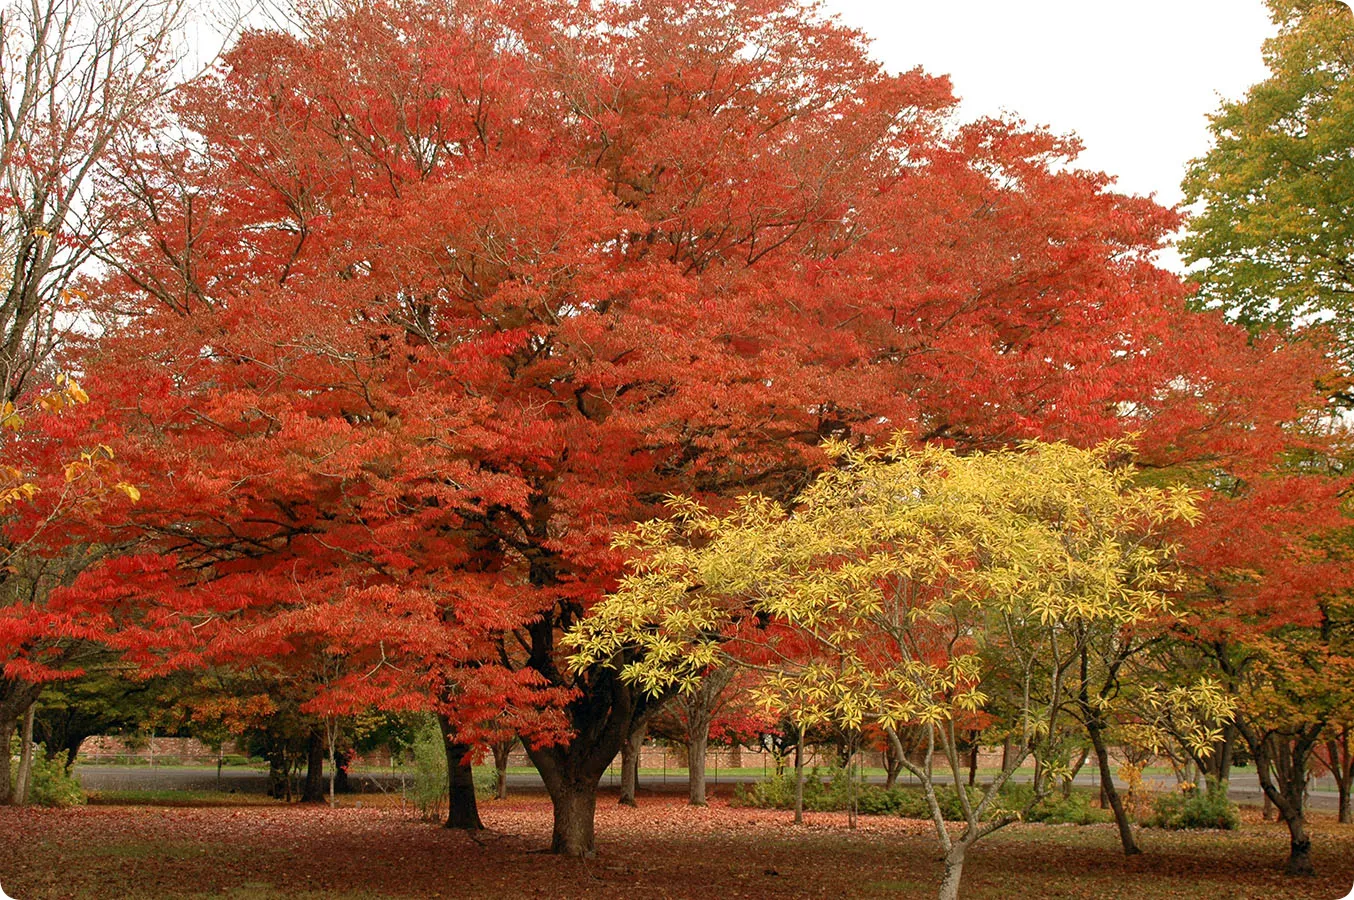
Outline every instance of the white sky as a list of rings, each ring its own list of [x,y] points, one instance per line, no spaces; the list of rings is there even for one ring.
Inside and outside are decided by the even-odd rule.
[[[931,74],[949,74],[965,117],[1007,111],[1061,133],[1076,132],[1087,146],[1081,165],[1117,176],[1122,191],[1156,195],[1159,202],[1174,204],[1180,201],[1179,186],[1187,161],[1206,152],[1209,145],[1206,116],[1217,109],[1221,98],[1235,99],[1268,74],[1261,58],[1261,42],[1275,30],[1262,0],[1145,0],[1114,4],[1083,0],[825,0],[825,7],[874,39],[873,55],[894,72],[920,65]]]

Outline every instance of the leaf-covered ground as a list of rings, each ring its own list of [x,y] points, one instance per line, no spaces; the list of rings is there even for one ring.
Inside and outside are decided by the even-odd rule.
[[[94,806],[64,811],[0,808],[0,885],[16,900],[106,898],[292,898],[609,897],[868,897],[931,898],[938,882],[938,853],[926,822],[864,817],[855,833],[848,830],[845,814],[809,814],[807,827],[795,828],[785,812],[730,808],[721,801],[697,810],[668,795],[642,798],[639,810],[616,807],[614,796],[601,799],[598,818],[599,856],[585,861],[562,859],[540,852],[550,837],[550,807],[542,796],[482,804],[488,831],[473,837],[424,823],[396,807],[326,808],[292,806],[212,808]],[[1287,842],[1281,827],[1250,818],[1238,833],[1143,833],[1146,856],[1124,859],[1110,827],[1014,826],[979,845],[965,874],[966,899],[984,898],[1264,898],[1344,898],[1354,883],[1354,828],[1319,820],[1314,852],[1319,878],[1293,881],[1279,873]]]

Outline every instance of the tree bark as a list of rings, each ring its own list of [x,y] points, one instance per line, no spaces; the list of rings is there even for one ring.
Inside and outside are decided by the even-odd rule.
[[[307,739],[307,760],[306,771],[301,798],[301,803],[323,803],[325,799],[324,780],[324,765],[325,747],[323,733],[317,727],[312,729]]]
[[[642,747],[647,733],[647,720],[644,720],[631,734],[622,747],[622,763],[621,790],[619,804],[637,808],[636,794]]]
[[[1107,800],[1112,808],[1123,851],[1126,856],[1136,855],[1142,852],[1136,843],[1127,814],[1114,782],[1102,726],[1093,720],[1086,725],[1096,756],[1101,778],[1102,796]]]
[[[591,856],[595,854],[595,822],[596,788],[583,785],[572,785],[552,796],[553,823],[551,849],[554,853],[577,857]]]
[[[1311,841],[1306,832],[1304,799],[1310,758],[1318,738],[1325,727],[1325,722],[1314,722],[1287,732],[1262,732],[1239,714],[1236,720],[1237,728],[1245,739],[1254,761],[1262,790],[1290,832],[1290,852],[1286,867],[1287,874],[1294,876],[1311,876],[1315,874],[1310,854]]]
[[[36,704],[29,704],[23,715],[23,723],[20,740],[20,758],[14,793],[14,805],[25,805],[28,801],[31,781],[33,758],[33,733],[35,709]]]
[[[1354,755],[1349,744],[1350,729],[1342,729],[1338,737],[1327,740],[1328,763],[1337,785],[1338,801],[1338,821],[1342,824],[1351,824],[1351,781],[1354,781]]]
[[[978,741],[980,732],[973,732],[973,744],[970,749],[969,760],[969,767],[967,783],[969,787],[974,787],[976,780],[976,775],[978,767],[980,747]]]
[[[699,728],[693,723],[688,738],[688,764],[689,804],[695,806],[706,806],[706,754],[708,743],[708,723]]]
[[[1064,779],[1062,787],[1063,798],[1067,799],[1071,797],[1073,790],[1075,778],[1084,766],[1090,754],[1090,748],[1083,747],[1078,758],[1072,766],[1070,775]]]
[[[0,760],[4,761],[0,768],[0,806],[14,803],[13,774],[10,759],[10,745],[18,725],[18,720],[39,698],[42,686],[28,682],[0,677]]]
[[[456,741],[453,724],[447,716],[439,715],[439,722],[443,736],[447,762],[448,778],[448,817],[444,827],[465,830],[480,830],[484,827],[478,813],[470,755],[473,749],[471,745]]]
[[[959,889],[967,846],[962,842],[956,842],[945,858],[945,869],[939,891],[939,900],[959,900]]]
[[[903,768],[902,760],[898,758],[893,747],[892,740],[886,743],[884,754],[884,765],[886,772],[885,790],[892,789],[896,784],[898,778]]]
[[[507,798],[507,771],[510,752],[515,741],[511,740],[495,742],[492,746],[495,764],[496,778],[496,799],[503,800]]]
[[[577,676],[588,683],[563,710],[574,735],[568,742],[537,748],[526,742],[527,752],[550,794],[555,818],[551,851],[574,856],[586,856],[595,853],[593,817],[598,784],[628,738],[633,720],[657,709],[668,699],[668,695],[650,696],[623,682],[615,669],[599,665]],[[532,666],[552,683],[561,683],[563,676],[553,663],[553,626],[550,616],[541,618],[529,628],[532,640]],[[578,821],[582,815],[587,815],[586,827]]]
[[[269,766],[267,795],[277,799],[291,800],[290,769],[284,742],[276,739],[271,739],[268,746],[267,757]]]
[[[798,731],[794,758],[795,780],[795,796],[794,823],[798,825],[803,824],[804,783],[804,727],[800,725]]]

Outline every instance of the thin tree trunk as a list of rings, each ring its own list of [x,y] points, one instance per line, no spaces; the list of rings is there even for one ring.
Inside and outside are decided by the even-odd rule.
[[[1074,780],[1084,766],[1090,754],[1090,748],[1083,747],[1078,758],[1072,767],[1069,776],[1064,779],[1062,787],[1062,793],[1065,799],[1071,797],[1074,785]]]
[[[33,733],[35,710],[36,703],[30,703],[24,713],[21,735],[19,768],[17,774],[14,801],[15,805],[24,805],[28,802],[33,760]]]
[[[803,824],[804,787],[804,728],[801,724],[798,729],[794,758],[795,780],[795,792],[794,823],[798,825]]]
[[[507,798],[507,771],[510,752],[516,740],[496,741],[492,746],[495,764],[496,778],[496,799],[503,800]]]
[[[969,767],[967,783],[969,787],[974,787],[976,780],[976,775],[978,768],[980,747],[978,743],[979,732],[974,732],[973,741],[969,756]]]
[[[888,741],[885,746],[884,761],[886,772],[885,790],[892,789],[895,785],[903,767],[902,760],[897,757],[892,741]]]
[[[1346,728],[1338,737],[1327,740],[1327,750],[1329,758],[1329,767],[1336,781],[1338,797],[1338,821],[1342,824],[1351,824],[1351,782],[1354,778],[1354,757],[1348,744],[1349,732]]]
[[[647,732],[647,721],[643,721],[631,734],[622,747],[622,766],[620,804],[632,807],[637,807],[636,793],[642,748]]]
[[[1124,854],[1128,856],[1140,854],[1141,850],[1136,843],[1127,814],[1114,782],[1107,748],[1101,726],[1096,724],[1088,724],[1087,728],[1096,755],[1101,778],[1102,797],[1107,799],[1113,812]]]
[[[336,795],[336,781],[338,769],[336,755],[336,749],[338,737],[338,723],[334,717],[326,721],[326,742],[328,750],[329,766],[329,803],[331,807],[335,805]]]

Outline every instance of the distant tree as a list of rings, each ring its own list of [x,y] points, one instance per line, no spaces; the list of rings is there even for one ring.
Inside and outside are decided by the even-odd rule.
[[[1184,183],[1186,204],[1203,204],[1180,245],[1186,262],[1200,267],[1192,276],[1200,287],[1198,303],[1222,311],[1254,330],[1275,326],[1288,330],[1326,321],[1339,335],[1341,361],[1348,367],[1354,360],[1354,221],[1349,214],[1350,184],[1354,183],[1354,157],[1349,153],[1351,120],[1354,115],[1354,18],[1347,4],[1330,0],[1268,0],[1278,32],[1263,48],[1270,77],[1250,88],[1243,99],[1225,102],[1210,124],[1214,144],[1207,154],[1193,162]],[[1341,381],[1331,386],[1350,403],[1354,394]]]

